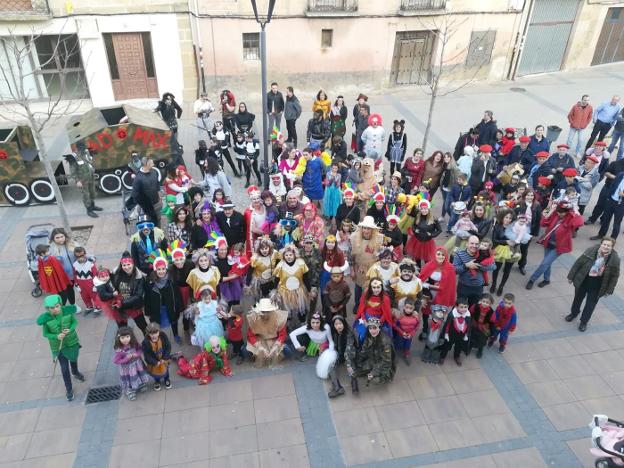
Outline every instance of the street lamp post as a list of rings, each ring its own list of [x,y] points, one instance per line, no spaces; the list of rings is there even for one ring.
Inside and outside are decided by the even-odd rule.
[[[267,103],[267,84],[266,61],[266,36],[265,27],[271,20],[276,0],[269,0],[268,11],[266,17],[262,18],[259,16],[257,7],[256,0],[251,0],[252,7],[254,12],[255,20],[261,25],[260,40],[261,79],[262,113],[263,149],[263,163],[262,168],[265,189],[269,188],[269,149]]]

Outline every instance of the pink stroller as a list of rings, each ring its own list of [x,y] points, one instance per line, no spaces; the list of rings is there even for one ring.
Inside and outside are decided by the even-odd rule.
[[[624,467],[624,423],[613,420],[604,415],[594,415],[592,422],[589,425],[592,430],[592,441],[594,446],[590,451],[594,456],[598,457],[595,462],[595,468],[619,468]]]

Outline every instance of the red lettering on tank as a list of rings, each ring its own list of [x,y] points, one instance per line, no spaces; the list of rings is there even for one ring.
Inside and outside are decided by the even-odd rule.
[[[157,148],[162,147],[163,149],[167,149],[168,147],[167,135],[162,133],[159,133],[156,135],[157,141],[155,141],[154,148]]]
[[[111,135],[105,132],[102,132],[97,135],[97,138],[99,142],[103,149],[107,149],[111,147],[113,143],[113,139],[112,139]]]

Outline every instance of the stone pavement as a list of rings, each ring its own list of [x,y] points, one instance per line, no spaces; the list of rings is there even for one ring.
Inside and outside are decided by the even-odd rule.
[[[256,370],[248,365],[235,366],[233,378],[217,377],[209,386],[197,386],[196,382],[173,378],[174,389],[140,394],[136,402],[118,401],[85,406],[84,397],[90,387],[116,383],[117,375],[111,360],[114,327],[103,318],[79,317],[79,331],[83,347],[79,364],[88,381],[76,384],[77,400],[67,404],[59,371],[53,376],[48,346],[34,322],[43,302],[29,295],[32,284],[25,269],[23,235],[29,225],[50,220],[55,207],[35,206],[24,209],[0,209],[0,356],[0,467],[152,467],[165,466],[338,467],[342,466],[553,467],[593,466],[587,425],[593,412],[624,420],[624,282],[619,283],[614,296],[600,302],[587,333],[581,334],[565,320],[573,292],[564,277],[575,257],[566,254],[555,263],[550,287],[524,291],[525,280],[515,268],[506,289],[516,294],[520,322],[503,356],[489,349],[481,360],[469,357],[460,369],[451,361],[442,367],[423,364],[415,358],[409,367],[400,361],[395,382],[382,388],[362,386],[359,398],[349,394],[331,401],[325,396],[329,386],[315,377],[313,362],[288,362],[276,370]],[[512,84],[526,89],[525,93],[509,94],[510,83],[475,86],[441,101],[432,144],[453,140],[466,122],[478,119],[484,107],[492,108],[502,122],[531,127],[539,121],[563,124],[562,114],[579,95],[587,91],[595,104],[605,99],[619,87],[624,66],[619,65],[578,72],[527,78]],[[77,191],[68,187],[65,192],[73,225],[95,225],[87,246],[105,266],[113,266],[127,243],[119,213],[120,198],[105,198],[99,202],[107,209],[98,221],[85,217]],[[416,91],[403,91],[370,98],[387,120],[401,114],[408,122],[412,149],[418,139],[425,101]],[[592,243],[587,240],[597,227],[584,227],[575,241],[575,256]],[[529,271],[540,261],[540,249],[534,245],[530,250]],[[190,156],[193,134],[183,129],[181,136]],[[237,202],[243,201],[241,180],[234,180]]]

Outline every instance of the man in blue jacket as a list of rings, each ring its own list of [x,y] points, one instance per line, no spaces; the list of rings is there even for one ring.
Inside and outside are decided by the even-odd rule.
[[[622,219],[624,218],[624,172],[621,172],[616,178],[610,186],[610,190],[607,195],[607,201],[600,228],[598,235],[590,237],[590,240],[598,240],[605,236],[608,230],[612,216],[614,220],[611,237],[617,239],[621,226]]]

